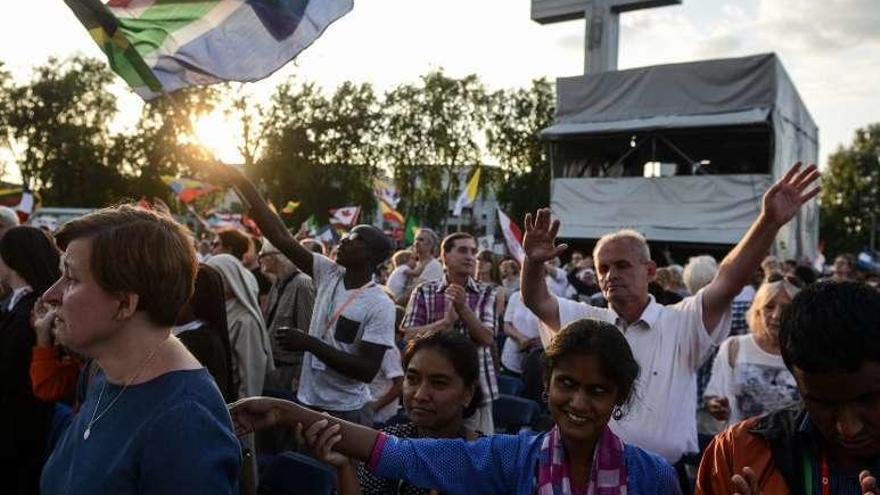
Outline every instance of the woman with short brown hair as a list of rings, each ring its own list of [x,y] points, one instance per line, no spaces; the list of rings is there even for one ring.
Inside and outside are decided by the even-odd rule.
[[[67,223],[57,235],[63,252],[61,277],[43,296],[44,301],[54,307],[54,331],[60,343],[96,362],[98,367],[78,413],[60,439],[43,470],[40,492],[46,495],[62,493],[235,493],[240,465],[240,451],[222,397],[208,372],[170,332],[180,309],[191,295],[196,268],[195,252],[181,226],[169,217],[129,206],[103,209]]]

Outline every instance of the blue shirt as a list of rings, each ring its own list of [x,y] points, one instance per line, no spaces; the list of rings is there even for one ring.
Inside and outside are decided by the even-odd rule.
[[[517,435],[496,435],[469,442],[461,439],[407,439],[388,436],[375,466],[370,467],[377,476],[394,479],[404,479],[416,485],[450,494],[501,494],[534,495],[540,450],[545,433],[523,432]],[[675,495],[680,493],[677,476],[671,466],[660,456],[629,445],[624,445],[627,474],[627,493],[631,495]]]
[[[220,393],[207,371],[200,369],[169,372],[145,383],[128,387],[113,406],[107,408],[123,387],[108,383],[99,407],[98,415],[106,410],[103,416],[92,425],[88,441],[82,437],[95,410],[97,398],[106,381],[103,371],[96,375],[79,412],[61,438],[46,464],[41,477],[41,494],[46,495],[74,494],[115,495],[140,494],[237,494],[237,482],[241,462],[240,447],[232,426],[231,420]]]

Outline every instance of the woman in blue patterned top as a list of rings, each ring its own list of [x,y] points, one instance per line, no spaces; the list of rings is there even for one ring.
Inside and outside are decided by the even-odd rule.
[[[519,495],[638,494],[678,494],[679,490],[675,471],[661,457],[621,442],[608,427],[609,418],[622,416],[630,403],[639,368],[624,337],[613,325],[588,319],[572,322],[558,333],[545,353],[545,380],[550,411],[556,425],[547,433],[524,432],[517,435],[497,435],[468,442],[462,439],[406,439],[389,436],[371,429],[325,417],[296,405],[282,401],[260,398],[240,401],[232,406],[233,421],[239,434],[277,423],[304,424],[307,441],[318,446],[318,452],[333,449],[353,458],[367,461],[368,468],[378,476],[404,479],[419,486],[457,494],[515,493]]]

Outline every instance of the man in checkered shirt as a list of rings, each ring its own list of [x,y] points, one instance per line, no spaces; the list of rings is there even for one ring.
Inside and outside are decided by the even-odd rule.
[[[496,318],[495,309],[498,287],[478,282],[474,279],[476,264],[477,245],[475,238],[467,233],[459,232],[446,236],[441,245],[441,260],[444,264],[445,274],[441,280],[422,283],[414,289],[407,306],[402,328],[408,339],[433,331],[455,331],[469,336],[478,347],[480,364],[480,383],[484,402],[474,415],[466,421],[467,426],[486,435],[495,432],[492,418],[492,401],[499,396],[494,364],[491,351],[496,331]]]

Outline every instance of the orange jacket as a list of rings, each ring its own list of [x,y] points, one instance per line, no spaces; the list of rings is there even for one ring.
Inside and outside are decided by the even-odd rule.
[[[30,369],[33,393],[39,399],[47,402],[56,401],[72,397],[80,371],[80,362],[72,356],[59,357],[58,349],[54,346],[48,347],[34,346],[32,352],[32,359]]]

